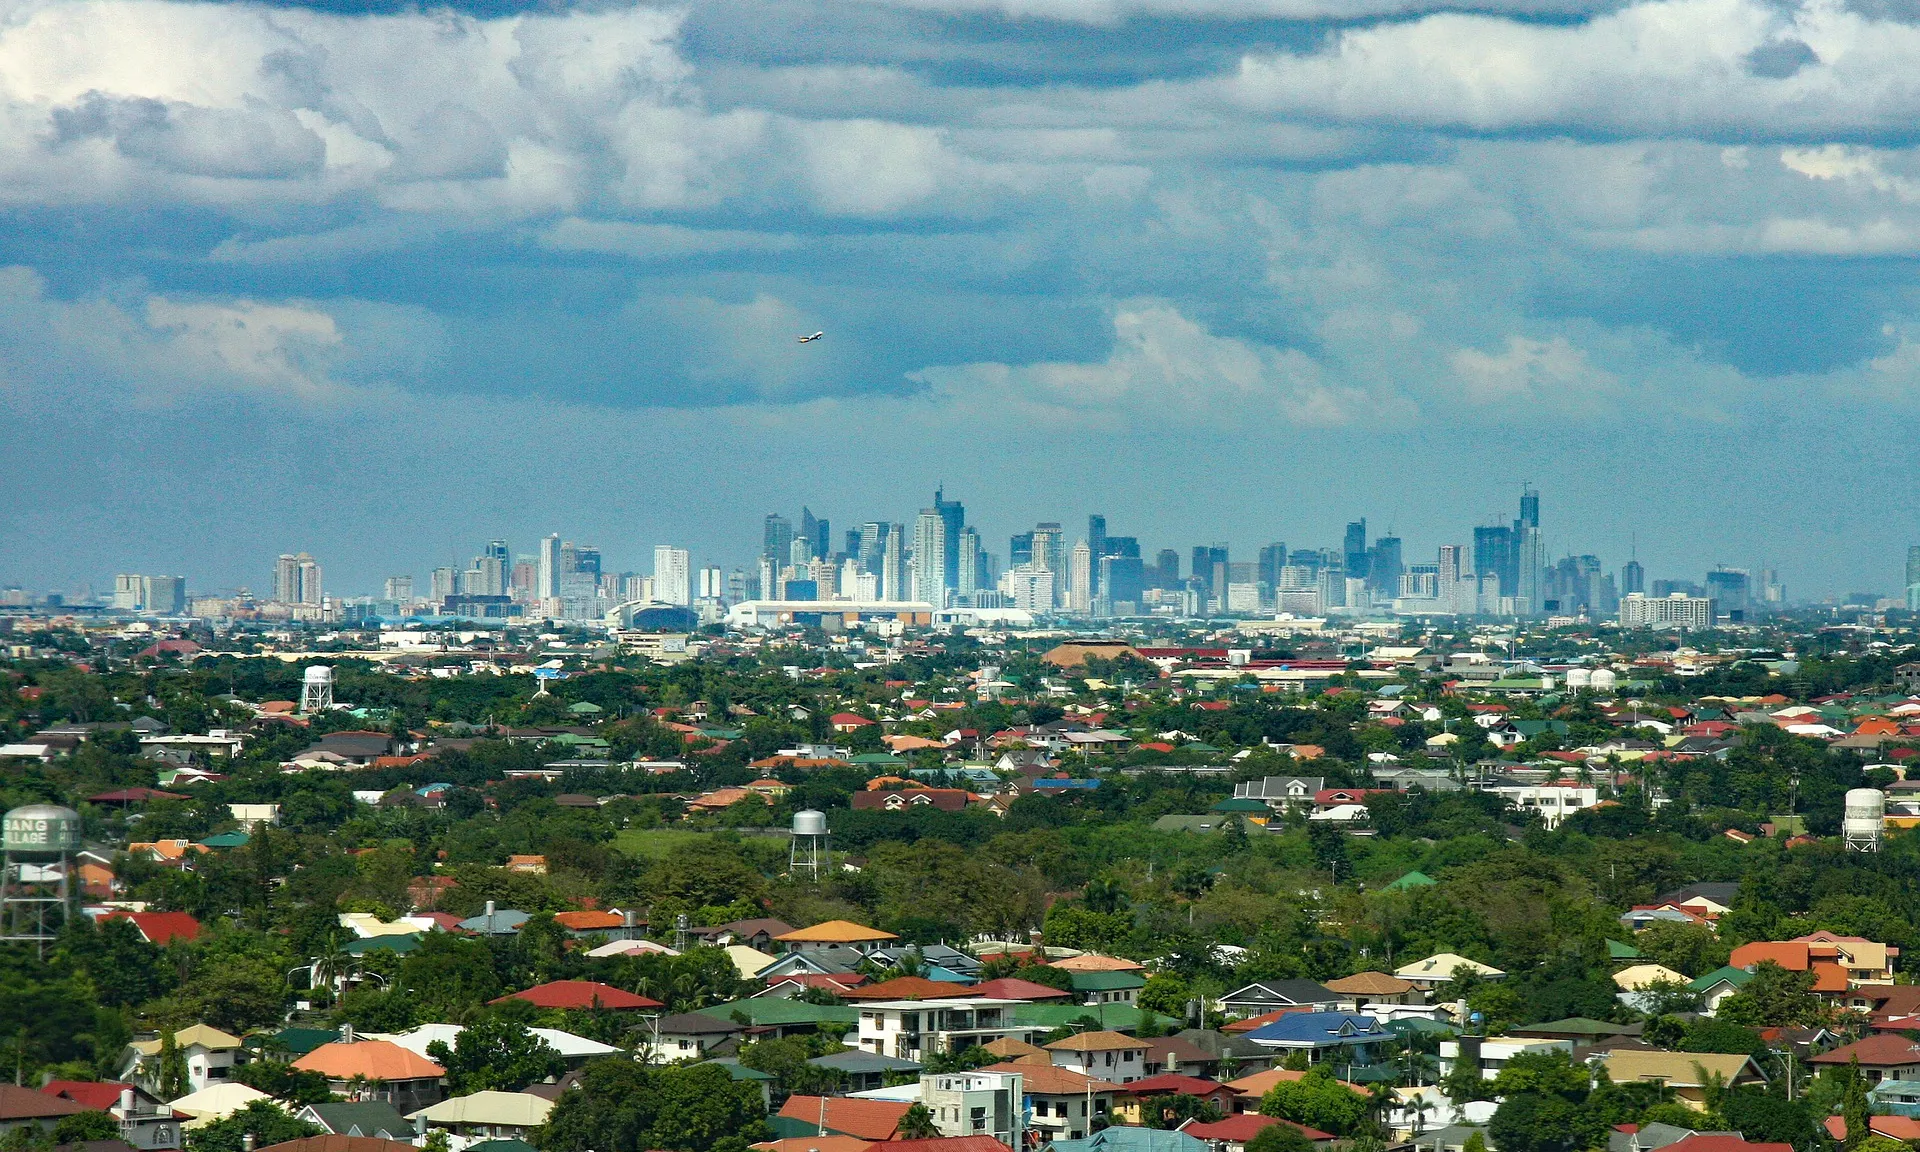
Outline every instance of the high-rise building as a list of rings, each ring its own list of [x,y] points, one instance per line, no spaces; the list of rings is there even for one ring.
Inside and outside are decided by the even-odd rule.
[[[905,550],[906,546],[904,524],[890,523],[884,533],[882,555],[879,573],[880,579],[880,600],[887,602],[901,602],[907,599]]]
[[[162,576],[142,577],[142,606],[149,613],[171,616],[183,615],[186,610],[186,593],[184,576]]]
[[[1064,532],[1060,524],[1056,522],[1044,522],[1036,525],[1032,535],[1032,565],[1058,573],[1064,578],[1066,562]],[[1060,591],[1059,582],[1056,582],[1056,591]]]
[[[1538,492],[1529,486],[1523,486],[1520,507],[1520,514],[1517,526],[1523,528],[1540,528],[1540,498]]]
[[[1392,598],[1400,595],[1400,578],[1403,574],[1402,541],[1398,536],[1389,535],[1377,538],[1370,551],[1368,565],[1368,577],[1369,587],[1375,594],[1384,598]]]
[[[1208,595],[1223,606],[1226,600],[1226,587],[1228,580],[1229,549],[1226,543],[1216,543],[1209,546],[1194,546],[1192,554],[1192,580],[1205,584]]]
[[[764,520],[762,556],[771,561],[776,568],[790,562],[791,545],[794,535],[792,523],[784,516],[778,513],[769,513]]]
[[[594,577],[596,582],[602,571],[601,555],[598,549],[591,545],[582,545],[574,550],[574,556],[571,570],[575,573]]]
[[[858,543],[852,549],[858,557],[862,570],[870,573],[879,574],[890,524],[882,522],[868,522],[859,529]]]
[[[1515,535],[1511,525],[1478,526],[1474,530],[1473,572],[1480,575],[1493,575],[1498,579],[1499,595],[1510,597],[1517,594],[1518,576],[1518,555],[1514,545]]]
[[[400,603],[408,603],[414,599],[414,579],[412,575],[396,575],[386,578],[384,585],[384,599]]]
[[[794,539],[804,544],[804,550],[790,548],[790,561],[797,566],[804,565],[820,554],[819,546],[822,523],[811,513],[810,508],[803,506],[798,532]]]
[[[562,572],[562,542],[559,534],[551,534],[541,540],[538,563],[536,598],[544,600],[559,597]]]
[[[430,599],[438,603],[460,593],[458,574],[453,566],[441,566],[432,570],[430,580]]]
[[[1014,606],[1028,611],[1043,613],[1052,611],[1055,607],[1056,575],[1053,571],[1024,563],[1010,569],[1006,576],[1008,591]]]
[[[1082,614],[1092,611],[1092,551],[1089,543],[1083,539],[1074,545],[1069,554],[1067,607],[1069,611]]]
[[[1169,548],[1160,550],[1156,556],[1154,586],[1160,589],[1170,591],[1178,589],[1180,585],[1180,557],[1177,551]]]
[[[961,529],[959,553],[958,581],[954,589],[964,604],[979,589],[981,572],[981,548],[979,535],[973,527]]]
[[[286,604],[299,603],[299,577],[298,562],[294,554],[281,554],[276,561],[273,584],[274,590],[273,598],[275,602]]]
[[[1138,612],[1144,585],[1142,561],[1135,548],[1133,555],[1108,555],[1100,559],[1102,595],[1109,605],[1109,611],[1131,614]]]
[[[144,607],[142,584],[142,577],[136,574],[118,574],[115,579],[112,607],[117,610],[128,611],[137,611]]]
[[[1016,568],[1031,565],[1034,557],[1034,532],[1030,532],[1014,534],[1010,539],[1009,558],[1009,568]]]
[[[1651,597],[1636,593],[1622,599],[1619,608],[1619,620],[1622,627],[1676,627],[1700,629],[1711,629],[1715,622],[1715,602],[1710,598],[1689,596],[1677,591],[1667,596]]]
[[[912,564],[913,600],[931,605],[937,609],[946,607],[946,521],[938,507],[921,510],[914,527]]]
[[[957,588],[959,583],[960,535],[965,523],[965,509],[961,502],[944,500],[944,486],[936,490],[934,508],[942,520],[944,527],[944,588],[950,590]]]
[[[1643,594],[1646,590],[1645,569],[1637,560],[1631,559],[1621,568],[1620,591],[1623,595],[1630,596],[1637,593]]]
[[[1088,516],[1088,533],[1087,542],[1090,547],[1092,595],[1097,597],[1104,594],[1101,582],[1099,560],[1108,554],[1107,522],[1104,515],[1095,513]]]
[[[726,598],[726,590],[723,570],[716,564],[701,567],[698,574],[700,599],[706,600]]]
[[[1261,548],[1258,553],[1258,562],[1256,566],[1256,578],[1259,583],[1265,585],[1269,592],[1280,587],[1280,572],[1287,566],[1288,556],[1287,547],[1284,542],[1274,542]]]
[[[662,602],[681,606],[689,605],[692,601],[690,554],[687,550],[661,544],[654,549],[653,574],[654,595]]]
[[[1364,579],[1368,572],[1368,537],[1365,517],[1346,525],[1343,543],[1344,564],[1346,575]]]
[[[1719,612],[1735,623],[1748,620],[1751,610],[1752,593],[1750,574],[1746,570],[1722,568],[1709,571],[1706,576],[1705,585],[1708,596],[1716,601]]]

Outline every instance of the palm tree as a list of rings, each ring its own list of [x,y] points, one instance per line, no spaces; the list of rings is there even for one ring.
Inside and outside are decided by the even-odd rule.
[[[323,985],[328,989],[330,997],[342,980],[353,971],[357,964],[357,958],[348,951],[340,934],[336,931],[329,934],[322,943],[320,954],[314,958],[310,970],[310,983],[316,990]]]
[[[1101,876],[1089,880],[1083,892],[1083,898],[1088,909],[1095,912],[1110,913],[1122,911],[1130,906],[1130,894],[1120,882],[1110,876]]]
[[[903,1115],[896,1128],[896,1137],[903,1140],[935,1139],[941,1136],[930,1110],[924,1104],[914,1103]]]

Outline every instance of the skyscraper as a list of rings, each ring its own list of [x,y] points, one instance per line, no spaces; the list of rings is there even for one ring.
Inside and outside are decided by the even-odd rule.
[[[978,590],[980,571],[980,543],[978,534],[971,526],[961,529],[959,553],[958,580],[954,591],[963,599],[970,597]]]
[[[691,604],[690,555],[687,550],[661,544],[654,549],[653,593],[656,600],[683,607]]]
[[[293,554],[281,554],[276,561],[273,585],[274,589],[273,600],[279,603],[290,604],[299,602],[298,568],[296,558]],[[138,591],[136,584],[130,586],[128,595],[137,597]]]
[[[1343,549],[1346,575],[1364,579],[1368,573],[1368,540],[1366,520],[1362,519],[1348,523],[1344,534]]]
[[[384,599],[402,603],[411,602],[414,594],[414,579],[412,575],[398,575],[387,577],[384,587]]]
[[[1536,614],[1542,610],[1544,598],[1541,584],[1545,558],[1544,539],[1540,527],[1540,495],[1530,487],[1523,486],[1519,517],[1514,523],[1516,558],[1516,609],[1521,615]]]
[[[771,562],[776,569],[790,562],[791,543],[794,535],[792,523],[780,513],[770,513],[765,517],[762,555]],[[763,592],[763,596],[771,597],[771,592]]]
[[[1088,541],[1082,540],[1075,544],[1070,553],[1068,568],[1068,593],[1067,608],[1074,613],[1086,613],[1091,610],[1092,596],[1092,551]]]
[[[936,490],[934,509],[941,518],[944,526],[944,588],[951,590],[958,587],[959,581],[960,547],[960,535],[965,523],[965,509],[960,501],[945,501],[943,486]]]
[[[803,506],[798,533],[795,539],[805,541],[805,555],[797,551],[791,552],[791,560],[797,567],[820,555],[821,522],[811,513],[810,508]]]
[[[1376,595],[1388,598],[1400,596],[1400,578],[1404,570],[1402,555],[1402,542],[1400,537],[1389,535],[1377,539],[1370,551],[1368,585]]]
[[[1621,595],[1645,594],[1646,588],[1644,567],[1636,560],[1631,559],[1621,568]]]
[[[1499,595],[1510,597],[1517,594],[1518,572],[1518,555],[1514,546],[1515,536],[1511,525],[1499,524],[1474,528],[1473,572],[1481,575],[1492,574],[1498,578]]]
[[[1735,622],[1746,620],[1751,607],[1751,587],[1750,572],[1743,570],[1720,567],[1707,572],[1705,586],[1709,597],[1717,601],[1719,612]]]
[[[861,527],[856,551],[862,570],[870,573],[879,574],[889,532],[890,525],[884,522],[868,522]]]
[[[1044,522],[1034,526],[1031,563],[1036,567],[1058,573],[1064,581],[1066,560],[1063,528],[1056,522]],[[1056,591],[1063,591],[1059,586],[1063,581],[1056,581]]]
[[[937,609],[946,607],[947,590],[945,558],[947,554],[946,521],[940,508],[922,509],[915,523],[913,542],[913,600],[926,603]]]
[[[1088,516],[1088,542],[1091,559],[1091,594],[1096,597],[1104,594],[1100,576],[1099,560],[1108,554],[1107,522],[1104,515],[1095,513]]]
[[[1155,587],[1169,591],[1177,589],[1180,584],[1180,559],[1177,550],[1168,548],[1159,551],[1156,558],[1154,580]]]
[[[1034,554],[1034,534],[1031,531],[1012,535],[1010,539],[1009,558],[1009,567],[1019,567],[1032,564]]]
[[[543,600],[558,598],[560,594],[560,579],[562,574],[561,539],[558,534],[551,534],[541,540],[538,558],[538,576],[536,590],[536,597]]]
[[[897,602],[907,600],[905,552],[906,546],[904,525],[897,523],[887,524],[883,539],[882,555],[879,572],[881,601]]]
[[[1258,582],[1265,585],[1271,591],[1279,588],[1281,570],[1287,566],[1288,560],[1287,545],[1283,542],[1274,542],[1259,549],[1256,576]]]

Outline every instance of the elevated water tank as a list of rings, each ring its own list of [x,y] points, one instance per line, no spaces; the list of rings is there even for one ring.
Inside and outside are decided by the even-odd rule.
[[[1581,667],[1576,667],[1568,670],[1565,681],[1566,687],[1570,689],[1583,689],[1590,686],[1592,672],[1588,669]]]
[[[1591,671],[1589,680],[1590,686],[1594,691],[1611,691],[1616,688],[1618,681],[1617,674],[1610,669],[1602,668]]]
[[[330,666],[320,665],[311,665],[304,668],[304,682],[313,685],[331,685],[333,678],[333,671]]]
[[[8,854],[34,854],[63,855],[79,851],[82,845],[82,822],[78,813],[68,808],[46,804],[35,804],[14,809],[5,813],[3,830],[0,834],[0,844]]]
[[[822,812],[810,809],[794,812],[791,830],[793,836],[826,836],[828,832],[826,816]]]
[[[1844,798],[1842,829],[1844,845],[1848,851],[1876,852],[1880,846],[1885,808],[1885,794],[1879,790],[1868,788],[1857,788],[1848,791]]]

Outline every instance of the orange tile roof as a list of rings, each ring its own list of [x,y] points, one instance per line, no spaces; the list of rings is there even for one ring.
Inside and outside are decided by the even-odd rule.
[[[907,976],[884,981],[877,984],[849,989],[841,993],[843,998],[861,1000],[915,1000],[961,998],[982,995],[975,988],[946,981],[937,981],[915,976]]]
[[[799,943],[856,943],[899,939],[893,934],[845,920],[831,920],[774,937],[777,941]]]
[[[1106,1030],[1079,1033],[1043,1046],[1050,1051],[1090,1052],[1136,1050],[1143,1050],[1151,1048],[1151,1042],[1113,1031]]]
[[[394,1043],[376,1040],[355,1040],[324,1044],[293,1063],[295,1070],[319,1072],[331,1080],[349,1080],[356,1076],[382,1081],[428,1079],[437,1079],[446,1073],[441,1066]]]
[[[873,1140],[885,1140],[895,1135],[899,1122],[911,1106],[911,1102],[871,1100],[847,1097],[826,1097],[807,1095],[793,1095],[788,1098],[778,1115],[809,1124],[823,1124],[828,1131]]]
[[[625,923],[624,917],[618,913],[599,911],[573,911],[554,914],[553,921],[575,932],[624,927]]]
[[[1128,959],[1092,953],[1085,953],[1079,956],[1071,957],[1052,962],[1049,966],[1068,971],[1092,972],[1144,970],[1144,965]]]
[[[1122,1090],[1120,1085],[1091,1078],[1073,1070],[1048,1064],[1030,1064],[1022,1062],[1005,1062],[980,1069],[987,1072],[1018,1073],[1023,1076],[1023,1091],[1028,1094],[1074,1096],[1083,1096],[1088,1093],[1116,1093]]]

